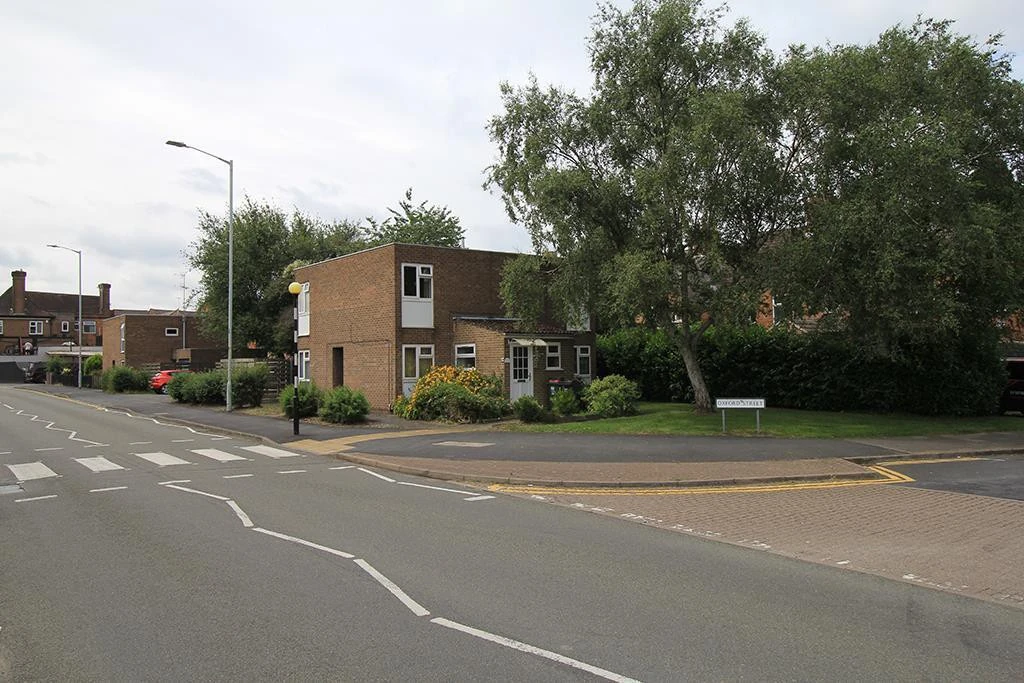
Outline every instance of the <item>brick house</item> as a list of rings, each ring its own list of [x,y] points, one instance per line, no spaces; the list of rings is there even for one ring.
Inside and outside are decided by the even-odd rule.
[[[324,389],[344,385],[364,392],[373,408],[386,409],[398,394],[409,394],[418,378],[435,365],[458,365],[501,377],[509,400],[529,394],[546,403],[550,381],[578,378],[588,382],[593,374],[595,337],[587,322],[580,330],[568,330],[548,319],[532,329],[506,316],[499,294],[500,271],[505,262],[518,254],[392,243],[296,269],[296,280],[304,287],[299,297],[299,377]]]
[[[71,294],[29,291],[27,287],[27,273],[23,269],[11,272],[12,284],[0,297],[0,351],[5,355],[16,355],[24,350],[25,342],[30,342],[33,349],[50,346],[60,346],[66,342],[78,343],[78,316],[79,294]],[[82,346],[99,346],[102,342],[102,331],[100,322],[113,314],[110,305],[110,284],[100,283],[98,295],[82,295]]]
[[[157,311],[151,310],[120,313],[103,321],[102,347],[104,371],[118,364],[138,368],[155,365],[165,368],[180,366],[201,367],[212,366],[216,361],[225,356],[224,344],[208,338],[201,333],[195,313],[190,311]],[[200,356],[208,361],[200,363]]]

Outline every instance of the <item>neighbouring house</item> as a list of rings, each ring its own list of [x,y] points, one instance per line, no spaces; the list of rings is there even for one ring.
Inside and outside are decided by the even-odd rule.
[[[103,321],[103,369],[125,365],[138,368],[157,365],[164,369],[175,367],[211,368],[226,355],[223,343],[203,336],[194,311],[163,311],[151,310],[120,313]]]
[[[363,391],[374,408],[387,409],[397,395],[409,395],[418,379],[435,365],[469,366],[502,379],[507,397],[513,401],[526,394],[546,403],[550,385],[578,378],[587,383],[593,374],[595,337],[587,320],[571,331],[549,319],[531,327],[506,316],[498,291],[502,266],[518,254],[392,243],[296,269],[296,280],[303,286],[298,298],[299,379],[327,388],[343,385]]]
[[[78,341],[79,294],[71,294],[31,291],[27,290],[27,273],[23,270],[14,270],[12,274],[12,285],[0,297],[0,353],[7,355],[24,355],[27,349],[30,355],[42,347],[55,347],[77,345]],[[85,295],[81,296],[82,318],[82,346],[98,346],[102,344],[102,321],[113,314],[110,305],[110,284],[100,283],[98,295]]]

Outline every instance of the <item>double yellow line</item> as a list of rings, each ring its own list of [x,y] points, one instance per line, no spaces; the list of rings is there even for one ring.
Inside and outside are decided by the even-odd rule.
[[[723,486],[646,487],[556,487],[496,484],[489,486],[488,490],[507,493],[545,495],[642,496],[686,495],[726,493],[758,493],[803,490],[811,490],[870,485],[913,482],[913,478],[878,465],[866,468],[878,474],[879,479],[856,480],[833,480],[802,482],[785,482],[762,484],[740,484]]]

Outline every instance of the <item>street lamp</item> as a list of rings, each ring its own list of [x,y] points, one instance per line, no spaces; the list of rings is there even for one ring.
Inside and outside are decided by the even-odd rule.
[[[233,339],[232,335],[233,321],[233,189],[233,160],[229,160],[179,141],[168,140],[165,144],[176,147],[191,149],[218,160],[228,165],[229,169],[229,214],[228,237],[228,301],[227,324],[227,376],[226,399],[226,410],[230,412],[232,408],[232,359]]]
[[[56,244],[48,244],[46,247],[62,249],[76,253],[78,256],[78,354],[78,361],[77,384],[78,388],[82,389],[82,334],[84,325],[82,319],[82,251],[68,247]]]
[[[294,281],[289,284],[288,289],[289,293],[294,295],[293,320],[293,393],[292,401],[293,421],[293,435],[299,435],[298,389],[299,375],[298,336],[298,308],[299,296],[302,290],[302,285]]]

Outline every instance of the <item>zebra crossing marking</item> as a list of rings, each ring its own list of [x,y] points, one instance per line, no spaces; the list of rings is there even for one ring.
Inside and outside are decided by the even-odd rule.
[[[58,477],[58,474],[41,462],[30,462],[32,463],[12,464],[5,465],[16,478],[19,483],[26,481],[54,477]]]
[[[122,470],[126,468],[103,457],[93,457],[89,458],[75,458],[74,460],[87,468],[93,472],[98,472],[118,470]]]
[[[185,464],[192,464],[187,461],[164,452],[151,452],[149,453],[135,453],[134,455],[162,467],[167,466]]]
[[[244,460],[248,460],[242,456],[241,456],[216,449],[195,449],[190,452],[221,462]]]
[[[244,450],[274,458],[299,457],[299,454],[263,445],[257,445],[255,446],[247,446],[241,448]]]

